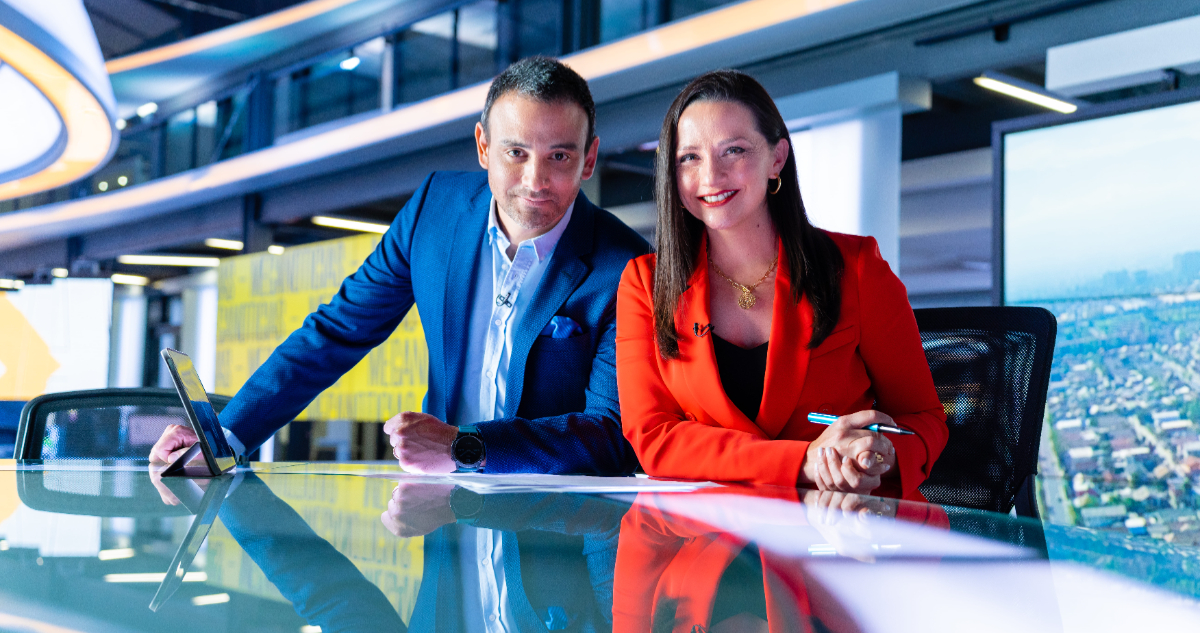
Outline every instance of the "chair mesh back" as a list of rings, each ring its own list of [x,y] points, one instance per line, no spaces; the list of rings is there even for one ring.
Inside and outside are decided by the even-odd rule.
[[[949,440],[926,482],[919,488],[931,502],[1006,513],[1012,508],[1019,486],[1035,471],[1056,328],[1054,317],[1042,308],[989,307],[985,308],[941,308],[914,311],[937,392],[947,415]]]
[[[22,426],[18,438],[17,455],[24,459],[65,460],[146,460],[153,445],[169,424],[189,425],[178,395],[173,389],[106,389],[101,390],[48,394],[31,401],[22,413]],[[229,401],[228,397],[209,395],[215,410],[219,412]]]

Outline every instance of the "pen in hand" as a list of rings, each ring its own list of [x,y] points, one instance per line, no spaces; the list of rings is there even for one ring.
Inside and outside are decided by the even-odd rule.
[[[877,424],[873,424],[863,428],[867,430],[878,432],[902,435],[916,435],[911,431],[896,427]],[[809,413],[807,419],[811,422],[824,425],[832,425],[838,418],[838,416],[816,413]]]

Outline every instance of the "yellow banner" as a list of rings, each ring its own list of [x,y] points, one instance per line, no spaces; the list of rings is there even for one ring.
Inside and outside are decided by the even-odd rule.
[[[306,317],[335,295],[345,277],[354,272],[379,243],[380,235],[367,234],[289,248],[280,255],[261,253],[222,259],[219,269],[216,393],[233,395],[289,334],[301,326]],[[390,338],[323,393],[295,419],[315,421],[334,420],[383,421],[402,411],[419,411],[427,386],[427,348],[415,306]]]

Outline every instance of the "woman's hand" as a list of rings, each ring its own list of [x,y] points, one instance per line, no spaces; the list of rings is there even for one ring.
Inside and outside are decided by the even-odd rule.
[[[896,426],[890,416],[876,410],[866,410],[841,417],[810,444],[802,470],[800,483],[813,485],[822,490],[868,494],[880,485],[882,477],[895,468],[895,451],[890,441],[881,434],[862,428],[875,424]]]

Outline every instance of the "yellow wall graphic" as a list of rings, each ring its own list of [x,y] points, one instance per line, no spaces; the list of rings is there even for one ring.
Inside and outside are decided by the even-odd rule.
[[[262,253],[223,259],[219,269],[216,393],[233,395],[284,339],[302,324],[306,316],[335,295],[343,279],[355,271],[380,242],[380,235],[363,235],[289,248],[281,256]],[[383,421],[402,411],[419,411],[427,386],[427,351],[419,318],[414,306],[393,335],[320,396],[296,419],[303,420],[338,420]]]
[[[45,392],[48,378],[61,366],[52,356],[48,344],[38,335],[26,317],[0,292],[0,399],[11,400],[28,400]]]
[[[330,476],[272,477],[269,472],[258,474],[274,493],[293,508],[317,534],[350,560],[364,576],[386,596],[406,623],[410,620],[420,585],[423,568],[423,538],[398,539],[382,525],[380,516],[386,509],[396,482],[384,479],[350,476]],[[216,522],[208,537],[208,551],[205,568],[209,584],[270,599],[284,600],[278,591],[240,547],[222,523]]]

